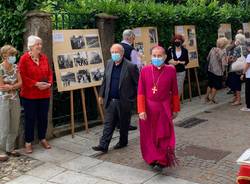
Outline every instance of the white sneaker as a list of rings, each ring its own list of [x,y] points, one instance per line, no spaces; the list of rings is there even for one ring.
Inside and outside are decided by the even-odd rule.
[[[246,112],[250,112],[250,108],[244,107],[239,110]]]

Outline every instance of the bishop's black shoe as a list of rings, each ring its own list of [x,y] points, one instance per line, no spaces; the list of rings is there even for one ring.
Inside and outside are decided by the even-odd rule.
[[[158,172],[162,172],[162,171],[164,167],[163,165],[156,163],[153,169]]]
[[[91,148],[95,151],[100,151],[104,153],[107,153],[108,151],[108,149],[105,149],[99,145],[97,146],[95,146]]]
[[[123,145],[125,144],[121,144],[118,142],[114,147],[114,149],[119,149],[123,148],[127,146],[127,144]]]

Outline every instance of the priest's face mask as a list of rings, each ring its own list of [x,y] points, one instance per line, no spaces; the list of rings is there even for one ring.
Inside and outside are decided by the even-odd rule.
[[[111,47],[110,51],[111,53],[111,57],[114,62],[118,62],[122,60],[124,54],[124,50],[122,46],[119,44],[115,44]]]

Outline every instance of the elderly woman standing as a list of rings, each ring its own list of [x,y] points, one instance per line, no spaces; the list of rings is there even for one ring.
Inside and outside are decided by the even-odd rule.
[[[8,159],[7,155],[14,156],[21,156],[15,149],[15,142],[18,132],[20,121],[20,102],[18,94],[18,89],[22,86],[22,81],[16,63],[15,65],[17,50],[10,45],[5,45],[0,50],[2,61],[0,65],[0,148],[8,154],[6,155],[0,155],[0,161],[4,161]]]
[[[25,149],[26,153],[32,153],[32,146],[31,144],[34,139],[34,130],[35,122],[37,122],[38,132],[38,137],[42,146],[46,149],[50,149],[51,147],[48,143],[46,139],[46,135],[48,120],[48,114],[50,97],[51,93],[50,88],[52,85],[52,72],[49,65],[48,59],[45,54],[42,53],[42,42],[41,38],[32,35],[28,37],[28,52],[24,53],[20,59],[19,66],[21,76],[23,83],[20,95],[22,99],[22,104],[24,108],[25,122]]]
[[[188,51],[186,48],[183,47],[184,40],[185,41],[183,36],[178,34],[172,38],[172,46],[168,49],[167,54],[166,64],[171,64],[175,66],[177,74],[178,93],[180,97],[181,96],[183,91],[183,86],[186,74],[185,67],[189,62],[189,58]]]
[[[213,47],[210,51],[207,58],[208,64],[208,84],[206,96],[205,101],[208,102],[217,103],[215,99],[216,94],[217,90],[221,88],[222,86],[222,80],[225,69],[226,64],[227,66],[226,57],[226,52],[225,48],[228,44],[228,40],[224,37],[217,39],[216,47]]]
[[[228,82],[227,82],[230,89],[235,92],[234,98],[231,105],[235,106],[237,105],[241,105],[241,81],[240,76],[241,78],[241,72],[230,72],[229,70],[230,74],[228,76]],[[231,64],[237,60],[237,58],[241,57],[242,53],[244,57],[246,57],[248,53],[245,42],[246,42],[246,39],[244,35],[242,34],[237,34],[235,37],[235,46],[232,52],[232,55],[229,57],[228,64]]]

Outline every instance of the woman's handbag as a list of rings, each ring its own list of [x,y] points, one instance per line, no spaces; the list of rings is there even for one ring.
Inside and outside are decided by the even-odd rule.
[[[239,58],[238,57],[236,61],[231,64],[231,70],[229,71],[234,72],[239,72],[243,71],[246,61],[246,59],[243,55],[242,46],[241,49],[241,56]]]

